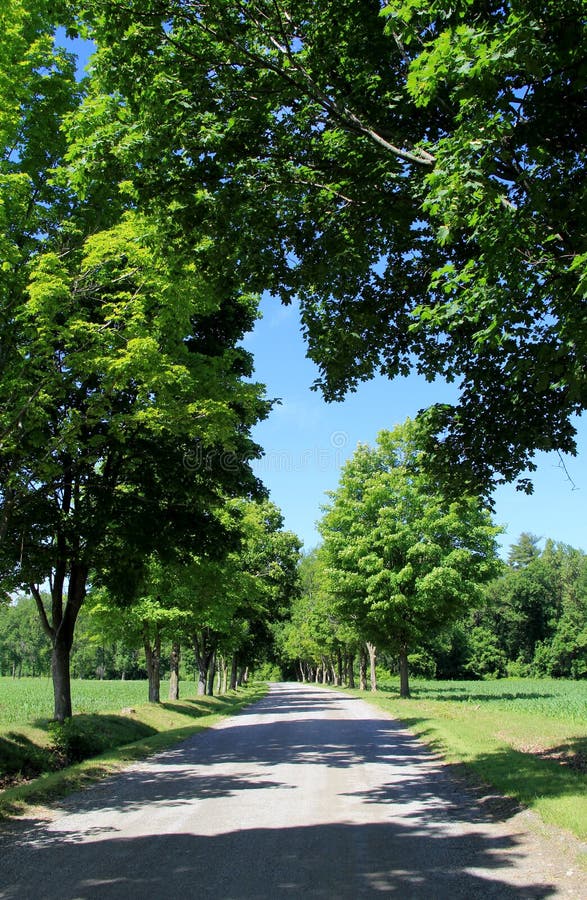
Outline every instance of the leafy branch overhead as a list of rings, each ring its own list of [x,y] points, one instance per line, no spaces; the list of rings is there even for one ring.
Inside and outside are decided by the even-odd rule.
[[[429,463],[457,492],[467,486],[489,491],[494,481],[516,479],[540,449],[575,452],[573,416],[585,408],[585,291],[587,258],[584,147],[587,28],[582,0],[504,2],[396,0],[390,3],[274,0],[229,4],[216,0],[95,0],[84,5],[86,26],[100,48],[94,65],[110,95],[119,92],[134,121],[117,147],[120,155],[131,140],[138,164],[131,181],[141,197],[156,207],[175,210],[175,219],[202,221],[213,240],[199,251],[212,271],[240,272],[253,289],[269,289],[286,301],[299,294],[310,354],[322,370],[318,385],[327,399],[338,399],[378,371],[393,377],[416,370],[431,380],[439,375],[459,385],[458,403],[436,406],[421,417],[428,430]]]

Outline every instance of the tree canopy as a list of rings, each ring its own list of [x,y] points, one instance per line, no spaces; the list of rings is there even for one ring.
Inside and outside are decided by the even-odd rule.
[[[437,404],[421,416],[427,426],[429,463],[456,492],[517,478],[538,449],[575,452],[573,416],[585,407],[587,253],[584,149],[587,25],[583,0],[492,2],[485,0],[393,0],[383,4],[369,0],[264,0],[230,5],[220,0],[86,0],[81,13],[100,49],[95,64],[113,96],[121,96],[133,119],[124,142],[117,138],[113,156],[117,160],[131,147],[136,159],[134,186],[150,203],[173,209],[176,221],[203,221],[216,249],[198,248],[212,270],[238,271],[252,287],[269,289],[286,301],[299,294],[310,355],[322,369],[319,385],[328,399],[337,399],[378,370],[392,377],[415,370],[432,379],[440,375],[459,384],[457,404]],[[97,148],[110,140],[90,110],[86,125]]]

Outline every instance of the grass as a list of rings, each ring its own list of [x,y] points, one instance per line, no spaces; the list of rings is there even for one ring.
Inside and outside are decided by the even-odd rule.
[[[449,682],[413,681],[411,699],[399,699],[397,684],[383,685],[377,694],[361,696],[398,718],[414,733],[450,762],[463,764],[476,779],[537,812],[546,823],[569,830],[579,838],[587,839],[587,683],[556,680],[507,679],[487,682]]]
[[[0,730],[6,725],[50,717],[53,711],[53,690],[51,678],[37,678],[25,677],[18,679],[7,677],[0,677]],[[72,703],[75,713],[86,714],[137,706],[145,703],[147,696],[147,681],[95,680],[72,679]],[[195,683],[185,681],[181,686],[186,696],[195,696]],[[161,696],[166,697],[168,689],[168,683],[161,682]]]
[[[75,682],[73,689],[73,706],[78,711],[64,729],[51,723],[52,698],[51,685],[47,694],[47,680],[29,678],[14,681],[0,678],[0,789],[0,818],[22,813],[31,805],[39,805],[66,794],[121,768],[132,761],[162,750],[232,714],[266,693],[266,685],[255,685],[216,697],[196,697],[193,683],[183,682],[183,699],[155,704],[143,703],[147,692],[146,682]],[[162,698],[166,693],[166,685],[162,684]]]

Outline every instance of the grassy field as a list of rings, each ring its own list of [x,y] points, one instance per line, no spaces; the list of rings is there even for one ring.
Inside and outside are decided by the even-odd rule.
[[[51,678],[29,678],[13,679],[9,677],[0,677],[0,731],[4,726],[16,723],[32,722],[37,719],[49,718],[53,711],[53,690]],[[72,703],[75,714],[88,714],[101,712],[106,710],[113,711],[144,704],[148,697],[147,681],[95,680],[72,679]],[[196,684],[192,681],[182,681],[181,692],[187,698],[196,697]],[[168,693],[168,682],[161,682],[161,699],[165,700]]]
[[[119,681],[76,681],[72,683],[74,718],[64,728],[56,727],[49,721],[52,711],[52,688],[49,679],[29,678],[18,679],[0,678],[0,816],[22,812],[29,804],[37,804],[62,795],[121,767],[131,761],[165,748],[203,728],[208,727],[223,716],[230,715],[266,693],[266,685],[256,685],[217,697],[197,697],[195,683],[186,681],[181,684],[182,699],[175,702],[165,701],[168,685],[162,682],[161,704],[146,704],[147,682]]]
[[[412,699],[400,700],[396,683],[382,684],[377,695],[360,695],[397,717],[412,731],[452,763],[463,763],[477,779],[535,810],[546,823],[567,829],[580,838],[587,838],[587,682],[555,680],[505,679],[496,681],[454,682],[412,681]]]

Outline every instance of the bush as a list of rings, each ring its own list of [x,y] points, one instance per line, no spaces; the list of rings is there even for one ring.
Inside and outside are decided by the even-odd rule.
[[[436,677],[437,667],[436,662],[429,652],[422,650],[409,654],[408,659],[410,674],[416,677],[428,679],[433,679]]]
[[[506,675],[507,656],[500,647],[496,635],[489,629],[482,626],[472,628],[470,636],[470,659],[466,667],[475,678],[499,678]]]
[[[519,658],[514,661],[508,661],[506,668],[507,677],[516,678],[528,678],[535,674],[533,667]]]
[[[59,768],[75,763],[99,754],[104,747],[104,742],[94,728],[81,727],[75,719],[67,719],[64,723],[52,722],[48,725],[51,736],[50,748],[55,766]]]
[[[253,671],[252,675],[255,680],[265,682],[279,682],[282,678],[282,673],[280,667],[274,663],[265,662]]]

